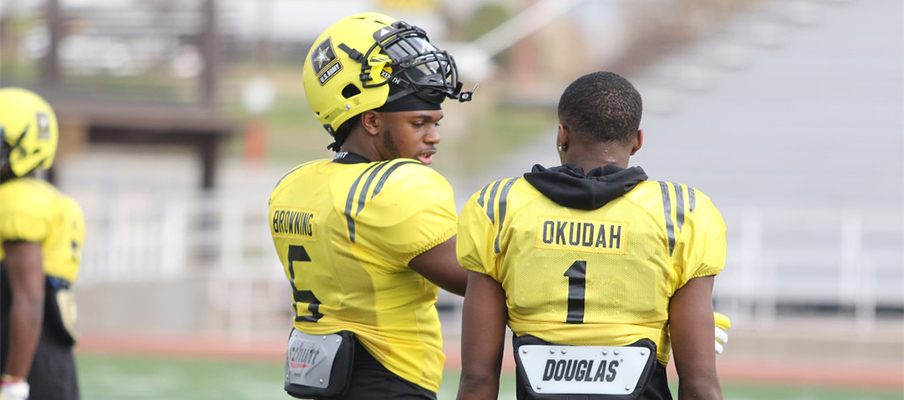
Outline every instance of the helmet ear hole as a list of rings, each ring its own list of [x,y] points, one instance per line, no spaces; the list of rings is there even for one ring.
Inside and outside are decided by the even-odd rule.
[[[361,93],[361,90],[356,86],[352,84],[347,84],[343,89],[341,93],[343,97],[347,99],[357,95]]]

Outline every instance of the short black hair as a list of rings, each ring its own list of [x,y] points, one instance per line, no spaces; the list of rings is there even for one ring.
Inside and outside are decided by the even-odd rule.
[[[604,142],[619,142],[633,139],[638,131],[642,114],[642,100],[640,94],[628,80],[614,72],[600,71],[585,75],[572,82],[561,95],[558,106],[558,117],[561,124],[567,126],[574,133],[589,140]]]

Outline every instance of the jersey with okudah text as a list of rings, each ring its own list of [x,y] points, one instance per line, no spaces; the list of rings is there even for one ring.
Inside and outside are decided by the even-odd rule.
[[[78,275],[81,258],[81,251],[85,233],[84,217],[81,208],[73,199],[62,193],[47,181],[31,178],[17,178],[0,184],[0,241],[24,241],[40,243],[44,273],[74,283]],[[5,260],[4,250],[0,245],[0,260]]]
[[[572,345],[626,346],[646,337],[657,344],[659,363],[667,365],[671,346],[667,330],[669,298],[691,278],[718,274],[725,264],[725,227],[721,216],[705,194],[684,185],[643,180],[626,193],[611,200],[600,208],[588,210],[564,207],[546,197],[524,178],[511,178],[494,182],[473,195],[465,205],[459,218],[457,249],[459,260],[465,268],[487,275],[500,283],[505,291],[509,326],[516,335],[530,334],[552,343]]]
[[[442,351],[441,327],[435,304],[439,288],[408,267],[408,263],[418,255],[453,237],[456,229],[456,208],[451,187],[441,175],[415,160],[401,159],[379,162],[367,162],[357,155],[340,153],[336,161],[319,160],[300,165],[284,177],[273,191],[270,200],[271,233],[286,275],[292,286],[296,329],[309,334],[327,334],[345,330],[353,331],[360,342],[382,365],[403,378],[434,392],[438,390],[445,357]]]

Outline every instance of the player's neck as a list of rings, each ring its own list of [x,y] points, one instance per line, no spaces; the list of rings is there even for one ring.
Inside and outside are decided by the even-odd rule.
[[[570,163],[578,165],[586,172],[605,165],[614,165],[623,168],[627,168],[629,164],[630,152],[619,146],[606,145],[602,144],[583,147],[577,147],[569,148],[563,158],[563,163]]]
[[[382,161],[379,153],[374,145],[372,138],[358,126],[350,132],[346,140],[342,145],[339,152],[346,152],[358,154],[371,161]]]

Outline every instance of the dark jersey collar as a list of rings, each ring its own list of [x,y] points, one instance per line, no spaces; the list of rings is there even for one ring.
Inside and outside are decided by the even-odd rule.
[[[359,154],[355,153],[347,152],[338,152],[333,158],[332,162],[339,163],[347,164],[364,163],[370,163],[371,161],[367,159],[363,156]]]

